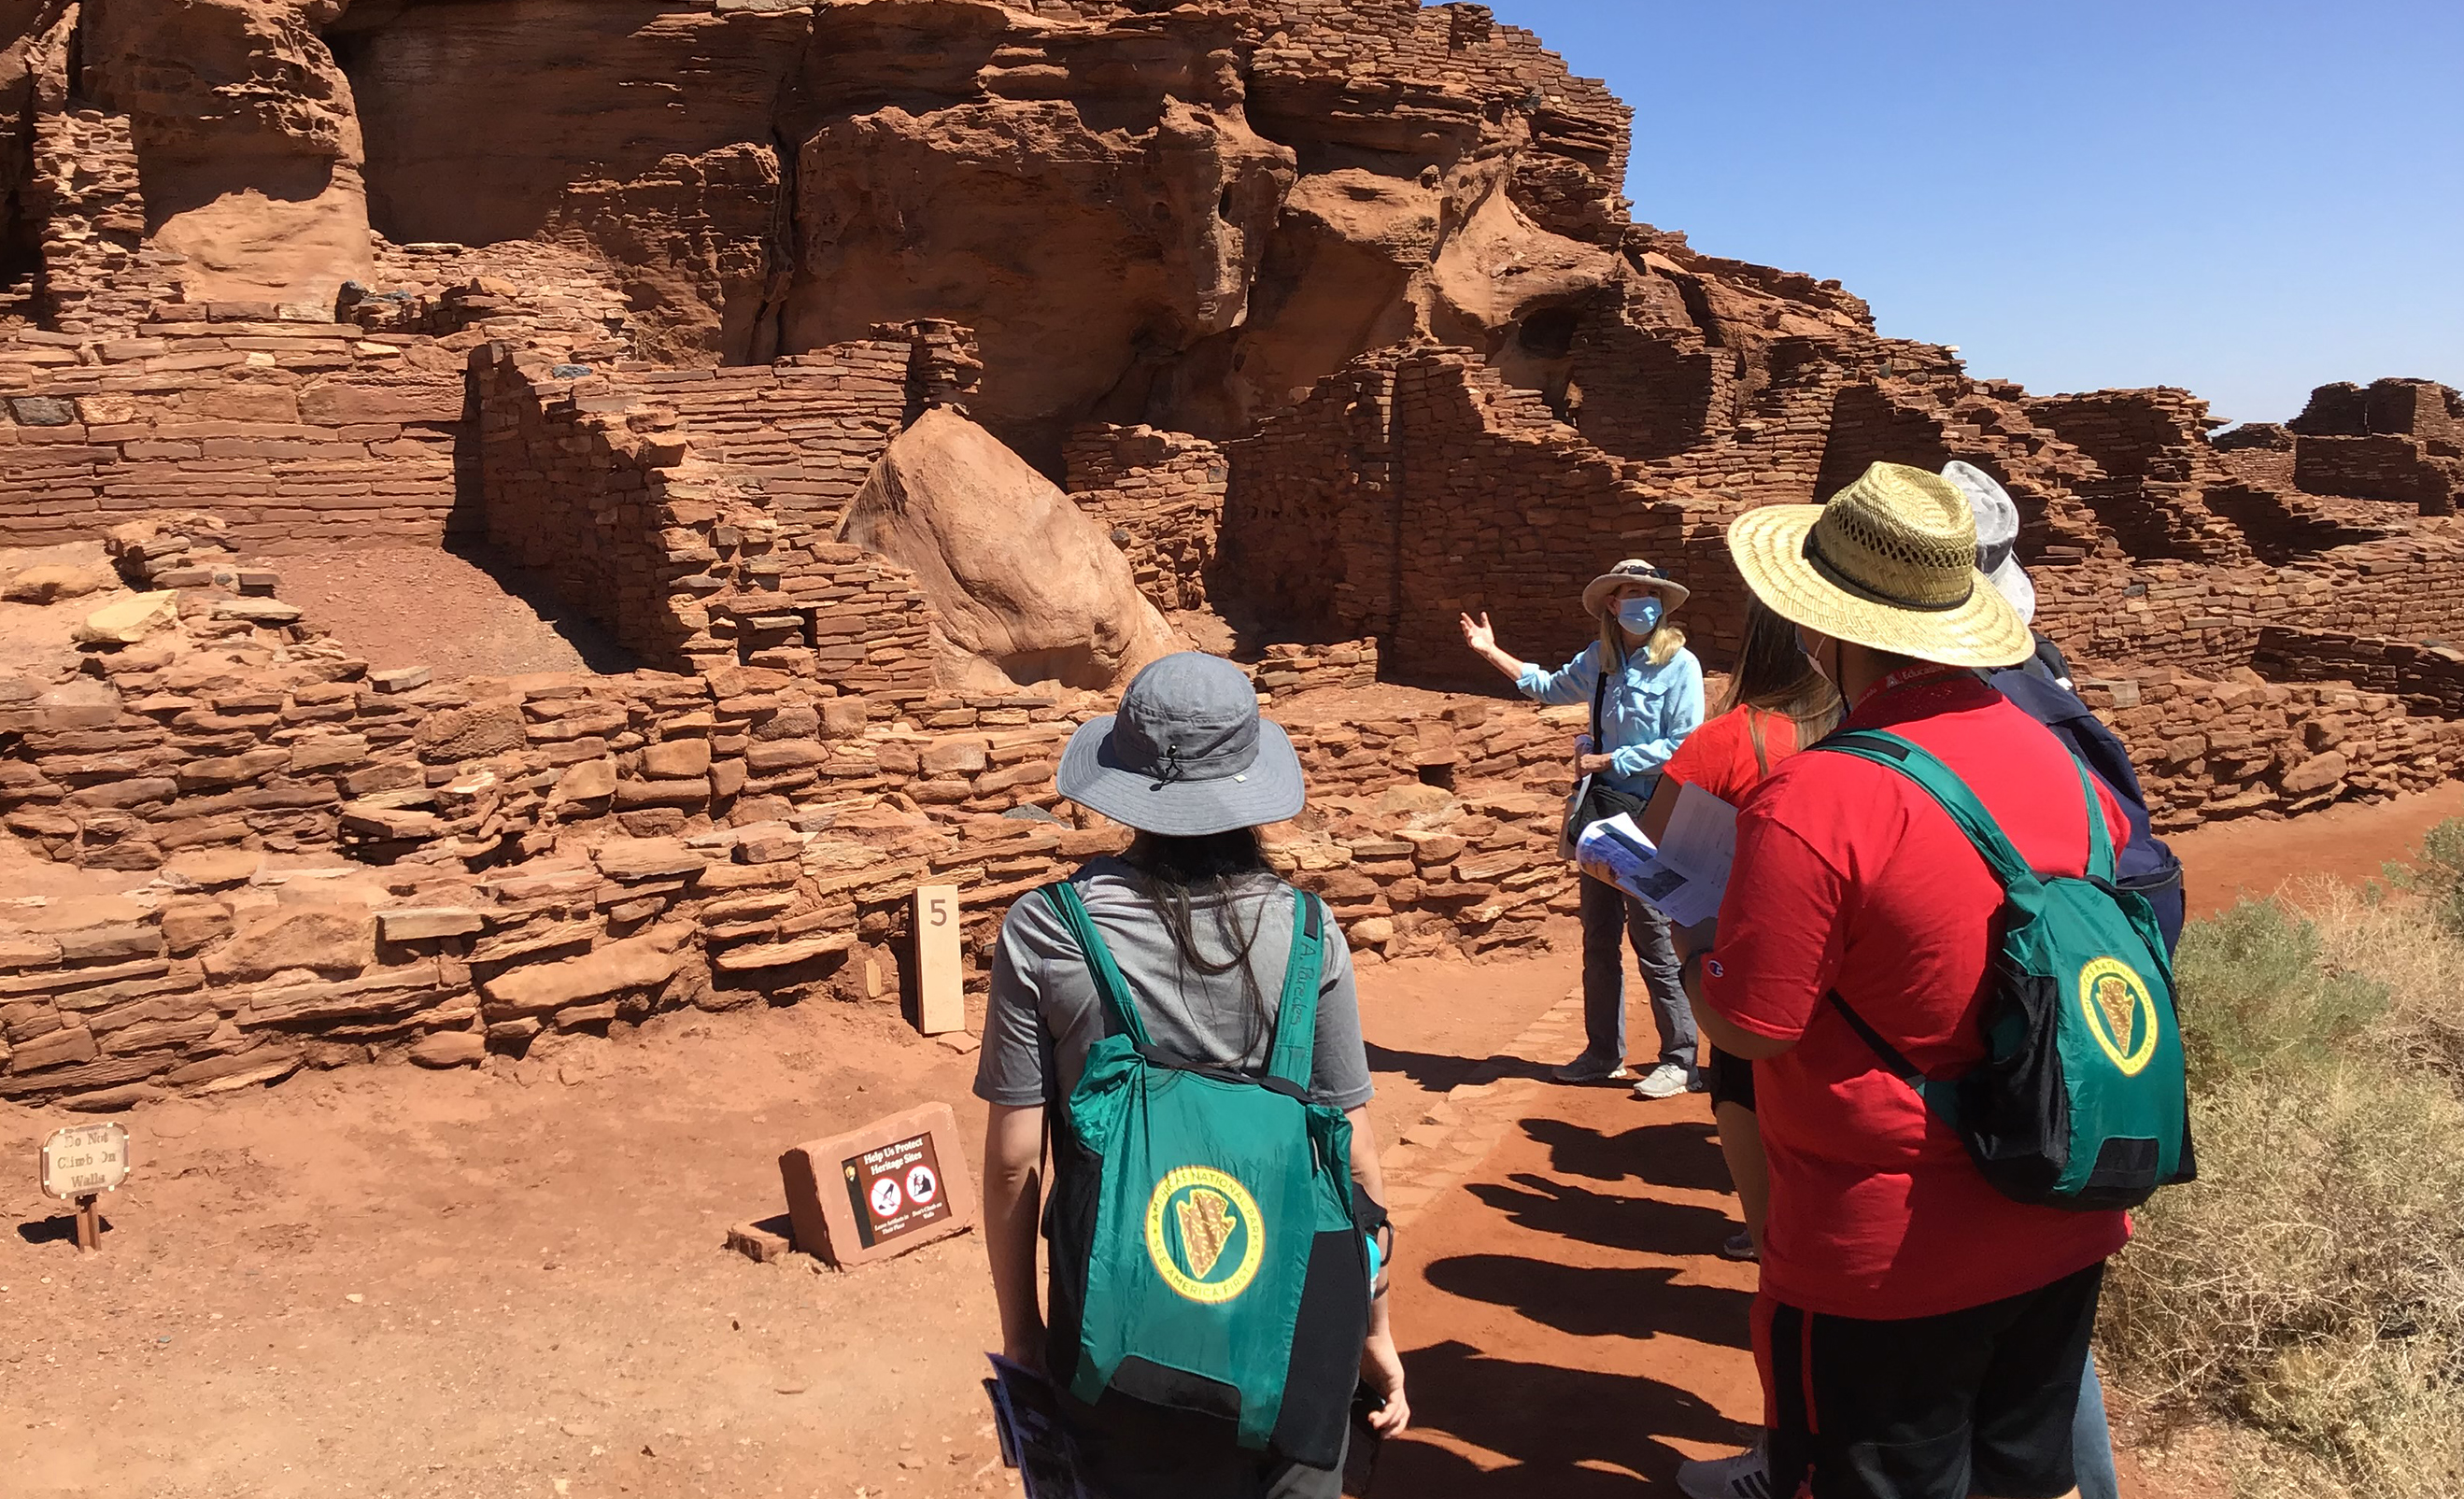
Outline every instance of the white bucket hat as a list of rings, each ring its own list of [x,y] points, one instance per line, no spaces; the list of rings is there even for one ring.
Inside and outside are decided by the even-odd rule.
[[[2014,550],[2021,521],[2014,502],[2001,485],[1983,470],[1957,459],[1945,466],[1941,474],[1969,498],[1977,530],[1976,566],[2017,610],[2023,622],[2033,622],[2037,601],[2032,579],[2015,560]]]

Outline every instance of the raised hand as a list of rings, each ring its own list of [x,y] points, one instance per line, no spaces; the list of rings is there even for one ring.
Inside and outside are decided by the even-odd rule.
[[[1493,628],[1485,610],[1476,620],[1468,612],[1460,616],[1460,625],[1466,644],[1475,651],[1485,655],[1497,650]]]

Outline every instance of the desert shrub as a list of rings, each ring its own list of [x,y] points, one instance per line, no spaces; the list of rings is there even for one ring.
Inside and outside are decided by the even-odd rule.
[[[2175,961],[2177,987],[2193,1090],[2206,1091],[2274,1065],[2319,1065],[2334,1058],[2390,1003],[2387,986],[2347,969],[2325,966],[2318,924],[2272,901],[2245,901],[2213,918],[2191,924],[2184,933]]]
[[[2245,904],[2186,932],[2176,971],[2193,1067],[2193,1128],[2202,1178],[2196,1185],[2162,1193],[2138,1215],[2138,1237],[2111,1269],[2101,1339],[2116,1380],[2155,1410],[2222,1418],[2264,1439],[2245,1486],[2271,1494],[2358,1492],[2407,1499],[2464,1493],[2464,1101],[2448,1044],[2464,1017],[2464,945],[2442,931],[2433,891],[2414,894],[2316,892],[2300,915],[2274,902]]]

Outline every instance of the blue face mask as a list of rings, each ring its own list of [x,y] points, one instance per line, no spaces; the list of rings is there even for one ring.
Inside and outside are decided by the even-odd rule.
[[[1661,620],[1663,611],[1661,603],[1656,596],[1624,601],[1617,608],[1617,620],[1628,632],[1638,636],[1648,636]]]

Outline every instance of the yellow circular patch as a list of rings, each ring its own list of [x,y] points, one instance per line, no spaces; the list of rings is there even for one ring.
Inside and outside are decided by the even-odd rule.
[[[1186,1300],[1218,1305],[1236,1298],[1251,1284],[1264,1260],[1265,1237],[1259,1209],[1250,1192],[1231,1175],[1207,1166],[1185,1166],[1166,1174],[1155,1187],[1146,1215],[1145,1238],[1152,1261],[1168,1286]]]
[[[2079,977],[2079,1002],[2089,1029],[2111,1061],[2125,1075],[2136,1076],[2155,1055],[2160,1030],[2157,1008],[2148,987],[2136,971],[2118,959],[2103,956],[2084,965]]]

